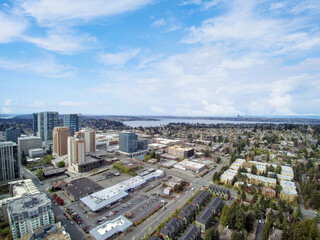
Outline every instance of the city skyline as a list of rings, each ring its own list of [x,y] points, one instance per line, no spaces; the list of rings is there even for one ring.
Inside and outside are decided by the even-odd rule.
[[[312,0],[296,1],[239,1],[219,0],[213,1],[191,0],[167,1],[145,0],[123,0],[119,2],[92,1],[38,0],[15,1],[5,0],[0,4],[0,73],[2,77],[0,84],[0,114],[19,114],[49,111],[56,111],[62,114],[73,113],[108,115],[229,116],[244,115],[266,116],[279,115],[320,115],[320,57],[320,32],[319,23],[320,3]]]

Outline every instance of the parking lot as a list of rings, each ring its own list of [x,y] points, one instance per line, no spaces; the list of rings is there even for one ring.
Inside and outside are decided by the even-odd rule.
[[[127,198],[113,206],[103,211],[98,213],[94,213],[79,201],[71,202],[69,201],[67,205],[64,206],[64,210],[65,214],[68,210],[69,213],[66,215],[73,224],[79,224],[81,228],[87,228],[86,230],[94,228],[99,225],[104,223],[104,222],[112,220],[121,215],[125,216],[131,221],[135,223],[144,219],[155,211],[160,209],[167,203],[168,199],[158,196],[158,193],[162,193],[163,189],[162,184],[162,180],[156,180],[148,183],[147,185],[133,193]],[[131,177],[124,174],[119,175],[121,176],[115,176],[111,179],[99,181],[99,184],[105,187],[112,185],[111,180],[116,181],[118,178],[120,182]],[[58,195],[65,195],[63,194],[58,192]],[[156,192],[158,197],[155,197]],[[98,175],[93,176],[97,177]],[[107,182],[109,183],[102,183]]]

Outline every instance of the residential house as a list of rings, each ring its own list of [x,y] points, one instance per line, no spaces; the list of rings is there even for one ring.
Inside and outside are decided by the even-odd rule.
[[[228,200],[230,197],[230,191],[224,188],[221,188],[217,186],[213,185],[212,184],[209,188],[209,191],[214,195],[218,197],[220,197],[225,200]]]
[[[183,228],[184,225],[182,220],[178,218],[174,217],[171,219],[170,219],[160,231],[160,235],[164,238],[162,239],[170,239],[168,238],[175,239],[177,235],[178,236],[180,232]]]
[[[218,197],[219,198],[214,198],[208,203],[207,208],[210,208],[212,210],[214,214],[217,214],[221,212],[224,205],[224,203],[222,199]]]
[[[206,233],[205,232],[209,227],[210,226],[214,216],[214,212],[209,208],[207,207],[199,214],[195,221],[195,225],[200,229],[202,233]]]
[[[190,223],[195,216],[197,211],[197,209],[194,205],[188,204],[184,206],[179,213],[177,217],[181,219],[182,221],[183,219],[184,224],[186,224]]]
[[[195,196],[191,203],[192,205],[196,206],[199,211],[201,207],[205,205],[205,203],[209,200],[211,196],[210,192],[203,190],[204,191],[200,191],[199,194]]]
[[[178,240],[201,240],[201,232],[199,228],[193,225],[190,225],[190,226],[183,234]]]

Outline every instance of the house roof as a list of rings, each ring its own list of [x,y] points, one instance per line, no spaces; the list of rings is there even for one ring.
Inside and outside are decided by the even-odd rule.
[[[213,211],[209,208],[208,207],[204,209],[198,216],[195,221],[203,224],[207,224],[211,219],[213,215]]]
[[[183,234],[178,240],[193,240],[197,239],[199,235],[201,235],[200,229],[197,227],[193,225],[191,225]]]

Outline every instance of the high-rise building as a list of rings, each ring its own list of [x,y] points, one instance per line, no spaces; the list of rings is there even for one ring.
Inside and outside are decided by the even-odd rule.
[[[138,142],[138,150],[147,150],[148,148],[148,140],[146,139],[139,139]]]
[[[67,154],[68,138],[69,136],[70,138],[70,131],[68,127],[55,127],[53,130],[53,152],[57,154],[58,156],[62,156]]]
[[[82,124],[82,115],[80,114],[65,114],[64,117],[64,125],[65,127],[69,127],[71,134],[71,136],[74,136],[75,132],[81,130]]]
[[[0,143],[0,183],[6,181],[12,180],[18,178],[19,178],[20,173],[19,166],[18,153],[17,144],[13,142],[4,142]]]
[[[38,128],[38,113],[33,113],[33,136],[37,136]]]
[[[44,141],[52,140],[52,136],[53,128],[59,125],[58,112],[41,112],[39,113],[38,114],[38,136]]]
[[[68,161],[69,167],[73,168],[72,167],[72,165],[76,165],[80,164],[85,163],[86,155],[86,150],[85,152],[86,146],[86,144],[84,139],[80,139],[73,137],[68,137]]]
[[[34,232],[35,229],[49,225],[55,223],[54,213],[52,207],[52,202],[44,192],[16,199],[8,203],[7,209],[11,231],[12,233],[13,239],[18,239],[30,234]]]
[[[119,150],[122,152],[129,153],[133,153],[138,151],[138,139],[137,135],[133,132],[127,131],[121,131],[123,132],[119,132]]]
[[[29,154],[29,150],[32,149],[38,149],[42,148],[42,139],[39,137],[32,136],[30,137],[19,137],[18,140],[18,148],[19,158],[20,160],[24,152],[25,156]]]
[[[96,132],[94,131],[81,130],[81,131],[75,133],[76,136],[81,139],[85,139],[86,147],[86,153],[91,153],[96,152]]]
[[[11,141],[17,143],[17,138],[21,136],[21,129],[19,128],[10,128],[5,130],[5,141]]]

